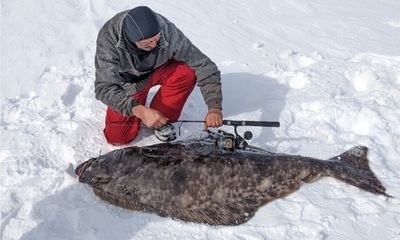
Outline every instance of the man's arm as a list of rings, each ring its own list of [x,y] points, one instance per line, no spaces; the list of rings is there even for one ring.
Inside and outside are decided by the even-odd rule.
[[[221,83],[220,72],[218,68],[214,62],[204,54],[195,46],[191,42],[174,24],[166,20],[169,28],[169,31],[173,33],[169,42],[173,44],[173,55],[176,60],[185,62],[189,66],[195,71],[196,76],[197,80],[197,84],[200,88],[202,94],[207,105],[209,110],[217,108],[222,110],[222,98]]]
[[[122,115],[133,115],[132,108],[135,106],[139,105],[139,102],[126,93],[121,84],[122,82],[119,75],[119,58],[116,47],[108,33],[100,31],[97,41],[95,61],[96,72],[95,87],[95,92],[96,98]]]

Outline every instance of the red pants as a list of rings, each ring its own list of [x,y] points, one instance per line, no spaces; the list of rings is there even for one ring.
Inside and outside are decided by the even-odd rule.
[[[134,94],[132,97],[137,100],[143,105],[145,105],[148,93],[151,87],[158,85],[162,85],[152,100],[150,107],[151,108],[159,111],[171,121],[178,120],[184,105],[188,97],[194,88],[196,81],[195,73],[192,69],[183,63],[173,60],[169,60],[167,63],[155,69],[151,76],[150,80],[144,88],[144,89],[139,92]],[[141,121],[137,117],[131,116],[124,116],[108,108],[106,113],[104,134],[108,143],[113,144],[126,144],[133,140],[136,136],[140,128]]]

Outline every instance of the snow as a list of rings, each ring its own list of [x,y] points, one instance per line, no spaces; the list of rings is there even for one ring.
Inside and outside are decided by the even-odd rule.
[[[305,1],[236,1],[160,1],[110,1],[103,0],[33,1],[14,0],[1,2],[1,107],[0,184],[1,233],[2,239],[400,239],[400,205],[398,189],[400,185],[400,167],[398,160],[400,153],[400,18],[398,13],[400,2],[393,0],[369,1]],[[224,99],[223,106],[225,119],[237,119],[281,121],[281,128],[247,128],[254,133],[253,144],[273,151],[328,159],[358,144],[368,145],[371,166],[393,199],[374,195],[330,178],[306,185],[288,197],[277,200],[261,208],[249,222],[235,227],[217,227],[181,222],[148,214],[129,211],[112,206],[96,198],[89,188],[79,183],[73,173],[74,166],[88,159],[116,148],[106,144],[102,133],[105,106],[93,97],[95,39],[100,27],[117,12],[145,4],[169,18],[205,53],[216,62],[222,73]],[[185,106],[181,119],[204,119],[206,108],[197,87]],[[149,145],[157,142],[150,130],[144,129],[131,145]],[[185,124],[180,139],[201,134],[202,124]]]

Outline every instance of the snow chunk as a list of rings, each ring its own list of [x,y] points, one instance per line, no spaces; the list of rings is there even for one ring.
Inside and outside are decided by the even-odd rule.
[[[266,45],[265,44],[261,42],[257,42],[253,44],[253,48],[256,49],[262,48]]]
[[[387,22],[388,25],[393,27],[400,28],[400,21],[390,21],[392,22]]]
[[[289,84],[290,87],[296,89],[301,89],[305,87],[309,82],[309,78],[308,77],[305,73],[299,72],[298,72],[290,79]]]
[[[376,82],[378,78],[377,74],[370,68],[366,66],[362,66],[359,70],[353,73],[348,75],[347,77],[351,82],[352,80],[353,87],[356,91],[360,92],[364,92],[372,90],[376,84]]]
[[[371,130],[374,126],[379,120],[379,115],[375,112],[370,109],[366,108],[363,108],[357,117],[352,127],[353,132],[359,135],[369,135]]]

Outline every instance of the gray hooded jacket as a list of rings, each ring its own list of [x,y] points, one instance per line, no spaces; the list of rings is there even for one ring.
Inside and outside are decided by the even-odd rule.
[[[140,103],[131,96],[142,90],[149,81],[151,77],[151,70],[147,72],[141,72],[135,69],[132,55],[128,51],[126,42],[122,32],[122,22],[128,11],[125,11],[118,14],[105,23],[98,34],[95,61],[96,72],[95,87],[95,92],[96,98],[114,110],[124,115],[133,115],[132,108]],[[157,16],[162,27],[161,33],[161,37],[158,44],[159,49],[156,63],[154,68],[156,68],[166,63],[169,59],[173,59],[184,62],[195,71],[197,82],[208,108],[221,108],[222,100],[220,73],[215,63],[213,62],[196,47],[190,41],[175,25],[159,14]],[[144,79],[136,83],[127,82],[123,77],[127,75],[142,76],[148,74]]]

